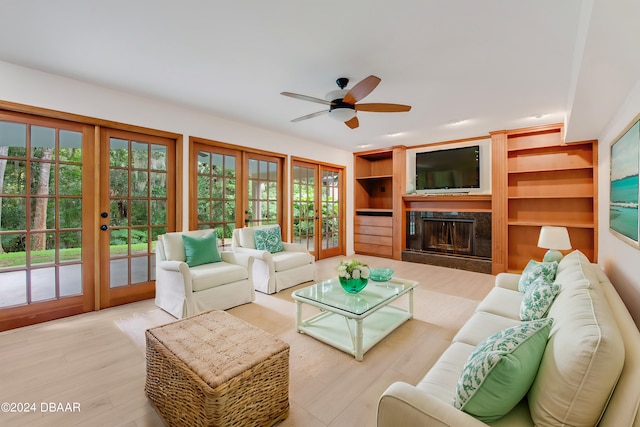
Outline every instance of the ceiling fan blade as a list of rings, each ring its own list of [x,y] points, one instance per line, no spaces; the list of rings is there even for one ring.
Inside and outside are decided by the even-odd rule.
[[[353,107],[358,111],[381,112],[406,112],[411,110],[411,106],[398,104],[380,103],[367,103],[365,104],[357,104]]]
[[[312,118],[325,114],[329,113],[329,110],[322,110],[324,111],[320,111],[303,116],[291,120],[291,122],[296,122]]]
[[[359,101],[365,97],[376,88],[379,83],[380,83],[381,79],[372,75],[367,77],[358,83],[347,93],[343,99],[343,102],[350,104],[354,104]]]
[[[358,127],[359,126],[359,122],[357,116],[349,120],[345,122],[344,122],[349,128],[354,129]]]
[[[281,96],[282,95],[302,100],[318,103],[326,105],[332,105],[332,102],[322,99],[304,95],[288,92],[281,92]]]

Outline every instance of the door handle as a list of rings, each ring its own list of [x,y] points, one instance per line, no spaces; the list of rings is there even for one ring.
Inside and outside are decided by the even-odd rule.
[[[108,230],[110,228],[106,225],[101,225],[100,229],[104,231]]]

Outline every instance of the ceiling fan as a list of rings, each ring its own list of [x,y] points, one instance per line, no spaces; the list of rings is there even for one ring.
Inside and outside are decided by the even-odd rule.
[[[345,89],[349,81],[348,78],[339,78],[335,81],[340,89],[329,92],[324,99],[288,92],[281,92],[281,95],[322,104],[329,105],[329,109],[320,111],[296,118],[290,121],[296,122],[327,114],[339,121],[344,122],[349,128],[354,129],[360,125],[356,113],[357,111],[380,112],[405,112],[410,111],[411,106],[398,104],[380,103],[370,103],[358,104],[358,102],[364,98],[376,88],[382,79],[372,75],[367,77],[358,83],[349,90]]]

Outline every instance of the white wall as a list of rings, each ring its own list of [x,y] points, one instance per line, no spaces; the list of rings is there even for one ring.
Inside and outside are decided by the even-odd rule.
[[[640,80],[638,80],[634,87],[607,126],[599,138],[598,159],[598,219],[599,227],[598,262],[603,268],[623,299],[639,328],[640,328],[640,249],[635,248],[623,242],[613,235],[609,230],[610,160],[610,146],[637,115],[640,111]]]
[[[193,136],[315,160],[347,167],[346,182],[347,254],[353,253],[353,199],[347,195],[353,194],[353,153],[313,142],[254,127],[167,102],[118,91],[18,66],[0,60],[0,100],[49,109],[181,134],[184,139],[184,170],[188,171],[188,137]],[[184,203],[183,227],[187,226],[188,204]],[[188,195],[188,179],[184,179],[183,194]]]

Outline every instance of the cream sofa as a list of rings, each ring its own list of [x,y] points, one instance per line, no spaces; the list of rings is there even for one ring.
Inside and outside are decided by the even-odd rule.
[[[547,314],[554,322],[534,381],[526,396],[505,416],[488,424],[495,426],[591,426],[596,425],[614,427],[640,426],[640,333],[621,299],[599,266],[590,263],[582,253],[574,251],[559,263],[555,281],[561,288]],[[464,365],[477,344],[493,333],[520,323],[519,310],[523,295],[518,290],[519,274],[501,273],[496,278],[496,285],[478,307],[476,312],[454,337],[452,343],[416,386],[397,381],[388,387],[379,400],[377,418],[379,427],[394,426],[481,426],[488,425],[452,405],[457,382]]]
[[[306,247],[300,244],[281,242],[283,251],[272,253],[266,250],[256,249],[255,231],[276,228],[280,229],[278,225],[265,225],[263,226],[247,227],[234,230],[232,236],[232,250],[239,254],[245,254],[254,257],[252,272],[252,283],[256,291],[268,294],[272,294],[302,283],[315,280],[315,258],[307,251]]]
[[[250,278],[253,259],[250,255],[236,253],[229,251],[219,251],[222,261],[189,267],[186,261],[185,251],[182,238],[183,234],[193,237],[201,237],[216,231],[211,229],[169,233],[159,236],[156,248],[156,287],[155,304],[175,317],[180,319],[213,309],[223,310],[254,301],[255,293]]]

